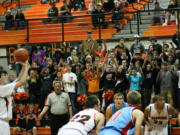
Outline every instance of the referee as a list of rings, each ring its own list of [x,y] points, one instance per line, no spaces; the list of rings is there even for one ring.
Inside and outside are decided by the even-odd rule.
[[[72,108],[69,96],[67,93],[61,91],[62,86],[62,82],[60,81],[55,81],[53,82],[54,92],[48,95],[46,103],[42,111],[39,116],[40,120],[49,109],[50,107],[50,120],[51,134],[53,135],[57,135],[59,128],[60,128],[69,121],[69,116],[72,117]]]

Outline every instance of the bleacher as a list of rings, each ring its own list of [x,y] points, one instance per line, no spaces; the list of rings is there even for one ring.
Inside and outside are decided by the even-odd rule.
[[[143,32],[143,37],[160,37],[165,36],[163,37],[168,36],[173,36],[176,32],[178,28],[177,24],[176,26],[175,23],[176,22],[172,22],[170,25],[164,26],[159,25],[155,26],[149,26],[147,31]]]
[[[38,127],[37,135],[51,135],[51,132],[49,127]],[[13,127],[10,128],[11,135],[13,135]],[[21,135],[23,133],[21,132],[17,132],[17,134],[15,135]]]
[[[26,19],[38,19],[36,20],[29,20],[29,43],[38,43],[57,42],[61,42],[62,40],[62,24],[44,24],[40,18],[46,18],[47,16],[47,11],[50,6],[49,4],[41,4],[40,1],[36,1],[36,4],[32,5],[31,8],[28,9],[24,12]],[[93,30],[92,27],[93,29],[91,22],[91,16],[87,16],[77,17],[75,16],[84,15],[88,15],[88,6],[90,2],[90,0],[86,0],[86,8],[82,11],[72,11],[72,14],[74,17],[70,23],[68,23],[64,24],[64,41],[81,41],[86,39],[87,38],[86,34],[88,30],[92,30],[92,35],[94,39],[99,39],[99,30]],[[12,30],[5,32],[2,30],[0,30],[0,45],[11,45],[21,43],[23,44],[25,39],[27,38],[27,30],[25,29],[23,30],[17,30],[19,31]],[[118,31],[115,29],[111,27],[115,24],[109,24],[107,28],[108,29],[102,29],[101,32],[101,39],[109,39]],[[124,8],[123,11],[136,11],[135,9],[139,10],[143,8],[145,4],[149,3],[142,0],[140,2],[141,4],[134,3],[134,4]],[[120,20],[121,29],[125,24],[127,24],[128,20],[131,20],[135,14],[136,13],[127,13],[126,12],[124,20]],[[56,4],[59,10],[63,2],[60,2]],[[106,15],[106,23],[111,17],[111,15]],[[34,1],[30,2],[32,0],[28,1],[31,5]]]

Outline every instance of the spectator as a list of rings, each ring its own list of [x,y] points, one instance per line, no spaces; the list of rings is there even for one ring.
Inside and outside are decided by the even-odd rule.
[[[14,24],[16,30],[19,29],[23,29],[24,28],[26,24],[25,19],[25,17],[20,8],[19,10],[18,8],[17,13],[15,17],[15,21]]]
[[[76,74],[75,74],[71,72],[72,68],[71,65],[67,65],[67,74],[66,72],[63,76],[63,81],[65,93],[66,92],[69,94],[72,105],[73,111],[74,114],[76,111],[76,103],[75,105],[76,101],[76,92],[75,83],[77,82],[77,78]]]
[[[60,60],[63,60],[64,58],[64,51],[62,49],[58,48],[54,51],[56,52],[53,54],[53,62],[57,63],[56,64],[56,65],[60,65]]]
[[[179,42],[180,40],[176,39],[178,38],[178,31],[175,31],[177,32],[173,35],[172,40],[175,45],[176,45],[177,49],[175,50],[180,50],[180,43]]]
[[[42,118],[49,109],[50,109],[50,113],[51,113],[50,117],[50,121],[51,133],[53,135],[57,135],[59,128],[60,128],[69,121],[69,115],[71,119],[72,117],[72,108],[69,96],[67,93],[61,91],[61,90],[63,86],[62,82],[53,82],[54,92],[48,95],[46,103],[42,111],[39,116],[40,119],[42,119]]]
[[[140,48],[142,54],[145,50],[144,46],[140,41],[140,39],[139,35],[134,35],[134,37],[135,43],[132,44],[130,49],[131,55],[134,55],[136,51],[137,48]]]
[[[36,50],[33,51],[32,56],[32,62],[36,62],[42,69],[44,59],[45,57],[45,53],[44,52],[39,45],[37,47],[36,45]]]
[[[99,56],[100,60],[100,61],[104,61],[105,59],[105,58],[107,47],[105,39],[103,42],[104,42],[104,48],[103,50],[101,45],[98,46],[97,50],[94,51],[93,54],[94,57]]]
[[[159,10],[164,10],[160,7],[159,2],[155,2],[155,5],[154,10],[156,11],[153,12],[154,14],[152,21],[152,25],[155,25],[160,23],[162,25],[165,19],[164,12],[165,11],[161,11]]]
[[[157,38],[155,37],[151,37],[150,40],[151,44],[153,48],[153,51],[157,51],[159,55],[162,53],[162,46],[161,45],[157,43]]]
[[[144,104],[144,106],[146,106],[150,104],[151,98],[152,93],[154,88],[154,79],[156,79],[155,77],[155,73],[151,64],[146,64],[146,67],[144,67],[143,72],[144,79],[143,80],[142,87],[144,90],[144,101],[145,99]],[[147,58],[144,63],[145,64],[147,62]]]
[[[142,66],[144,61],[145,56],[144,55],[141,51],[140,48],[137,48],[137,49],[134,55],[133,56],[132,61],[131,59],[131,63],[135,66],[135,64],[138,60],[141,67]]]
[[[61,6],[60,11],[59,21],[62,22],[62,21],[68,23],[70,22],[71,16],[71,9],[69,5],[68,6],[66,0],[63,0],[63,6]],[[64,17],[66,18],[63,18]]]
[[[5,29],[4,27],[5,31],[9,31],[12,26],[13,28],[14,24],[14,17],[15,16],[11,15],[11,10],[8,10],[6,15],[5,18],[6,16]]]
[[[100,91],[99,87],[100,83],[100,72],[98,67],[91,67],[87,72],[88,87],[88,95],[96,95],[100,100]]]
[[[83,55],[87,56],[88,54],[87,55],[88,51],[90,55],[91,54],[98,48],[98,45],[96,40],[93,40],[92,36],[92,32],[90,31],[88,31],[87,34],[87,39],[82,42],[80,49],[81,56],[85,56]]]
[[[129,79],[130,84],[130,88],[128,89],[132,90],[139,91],[141,90],[141,88],[140,84],[142,79],[142,74],[141,76],[142,71],[139,73],[138,74],[136,68],[132,68],[128,75],[127,76],[128,81]]]
[[[37,116],[36,116],[34,104],[30,103],[29,106],[28,110],[28,114],[26,115],[27,129],[26,127],[27,133],[27,135],[31,135],[32,132],[32,135],[37,135],[37,125],[36,124]]]
[[[122,7],[128,7],[129,5],[129,4],[128,0],[120,0],[120,3]]]
[[[48,14],[47,24],[48,23],[52,22],[53,23],[57,23],[58,11],[58,7],[57,9],[56,5],[54,1],[51,5],[50,3],[51,6],[48,10],[47,14]]]
[[[113,12],[112,19],[112,23],[116,24],[112,27],[117,29],[119,29],[117,30],[121,29],[119,22],[119,20],[123,19],[124,17],[122,10],[123,7],[119,4],[119,1],[115,1],[115,7],[112,12]]]
[[[117,71],[116,76],[115,92],[116,93],[121,92],[121,94],[122,92],[126,100],[126,90],[130,89],[129,88],[129,81],[126,77],[126,71],[128,70],[124,69],[122,68],[124,67],[120,66]]]
[[[118,61],[118,64],[121,65],[123,60],[127,60],[129,66],[131,58],[129,51],[129,50],[126,46],[124,40],[124,38],[121,38],[118,45],[115,46],[116,57]]]
[[[39,99],[38,101],[40,94],[40,84],[39,75],[33,70],[31,70],[29,74],[30,74],[28,78],[28,84],[29,88],[27,89],[29,89],[30,101],[32,101],[34,103],[39,103]]]
[[[86,78],[85,77],[85,72],[81,71],[83,72],[80,72],[77,76],[77,96],[81,95],[82,94],[86,94],[87,96],[88,86],[88,82]]]
[[[13,135],[16,135],[18,133],[16,132],[22,131],[22,134],[25,135],[26,133],[26,113],[24,111],[25,105],[22,103],[21,102],[18,106],[18,111],[16,115],[17,123],[16,127],[13,128]]]
[[[92,13],[92,23],[94,27],[94,29],[97,29],[97,26],[103,25],[102,26],[103,29],[107,28],[107,24],[105,22],[105,18],[104,11],[102,9],[102,5],[103,4],[99,3],[96,8]]]
[[[95,9],[95,4],[94,0],[91,0],[91,3],[89,5],[88,12],[91,14]]]
[[[162,63],[161,66],[161,70],[158,74],[157,78],[156,79],[157,83],[159,83],[160,87],[160,94],[164,95],[165,98],[166,96],[166,101],[172,105],[173,105],[173,85],[172,78],[172,74],[176,74],[176,72],[174,71],[168,71],[168,68],[166,63]]]
[[[70,8],[74,8],[74,11],[77,11],[79,7],[80,11],[82,11],[85,6],[85,4],[84,0],[70,0],[69,3]]]
[[[137,0],[126,0],[130,3],[133,3]]]
[[[52,81],[52,75],[50,74],[49,67],[48,69],[47,67],[43,69],[42,74],[40,78],[41,80],[41,84],[40,93],[41,99],[39,104],[39,108],[42,109],[44,105],[45,100],[50,92],[51,92],[52,88],[52,83],[53,79]]]
[[[176,24],[177,26],[178,22],[177,15],[177,9],[176,11],[172,9],[177,8],[178,8],[178,4],[177,4],[176,0],[170,0],[170,3],[168,7],[169,11],[168,10],[165,14],[165,23],[163,23],[163,26],[167,26],[169,21],[174,19],[175,17]]]
[[[103,5],[105,12],[109,12],[113,9],[114,9],[115,6],[114,1],[115,0],[105,0]]]
[[[73,57],[76,56],[77,56],[77,51],[74,49],[73,49],[70,56],[67,58],[67,62],[68,64],[72,64],[73,60]]]

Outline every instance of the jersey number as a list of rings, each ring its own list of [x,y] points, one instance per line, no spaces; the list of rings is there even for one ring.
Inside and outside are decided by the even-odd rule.
[[[83,123],[81,124],[86,124],[84,123],[90,119],[90,116],[88,115],[77,115],[70,121],[74,122],[72,121]]]

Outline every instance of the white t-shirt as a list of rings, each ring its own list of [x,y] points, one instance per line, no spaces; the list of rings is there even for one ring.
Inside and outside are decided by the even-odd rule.
[[[12,99],[11,95],[13,92],[14,88],[16,84],[16,81],[13,82],[5,85],[0,85],[0,118],[2,119],[9,118],[7,119],[12,119]],[[7,97],[8,103],[8,107],[6,106],[6,102],[5,97]]]
[[[74,73],[70,72],[72,73],[65,73],[63,76],[63,82],[72,82],[73,81],[77,82],[77,77]],[[75,84],[73,85],[66,84],[65,87],[66,90],[71,93],[75,93],[76,92],[75,89]]]

